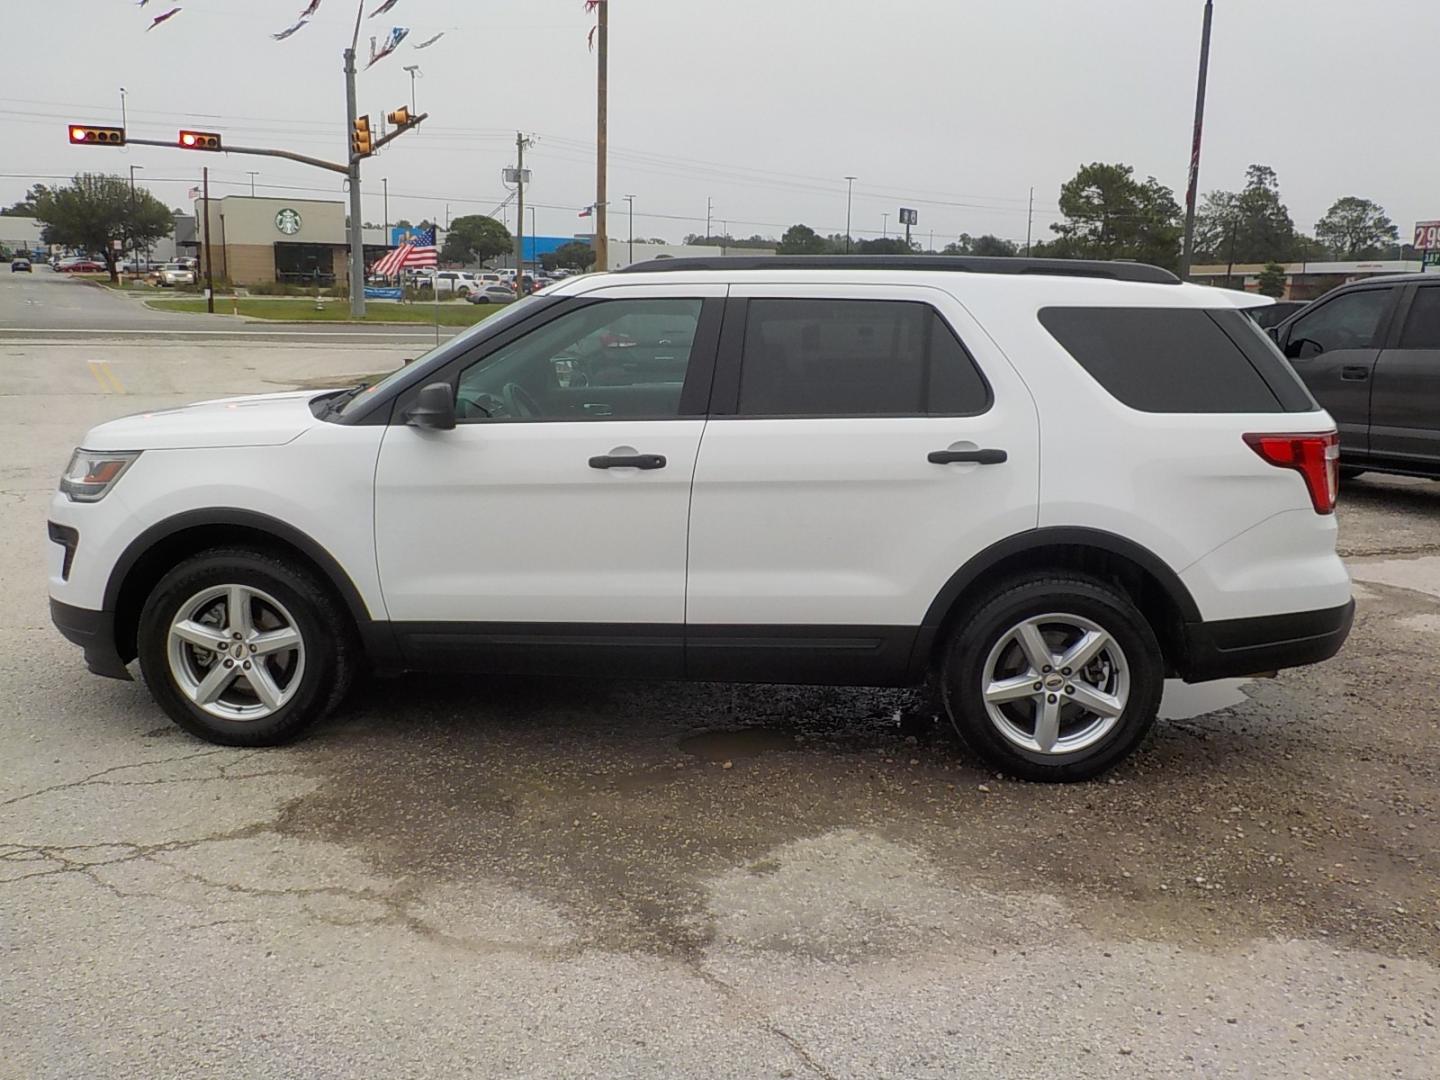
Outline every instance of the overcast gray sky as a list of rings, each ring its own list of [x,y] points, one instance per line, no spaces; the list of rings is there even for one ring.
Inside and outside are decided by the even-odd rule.
[[[707,196],[714,199],[715,232],[776,234],[798,220],[830,233],[845,229],[846,174],[855,174],[854,232],[877,235],[901,204],[918,208],[922,240],[988,232],[1024,240],[1028,190],[1035,186],[1035,234],[1047,236],[1060,185],[1085,161],[1123,161],[1171,186],[1183,201],[1203,0],[611,0],[611,235],[625,236],[624,194],[636,194],[636,233],[676,239],[704,228]],[[171,139],[182,125],[216,129],[236,144],[270,144],[337,159],[346,149],[341,51],[353,26],[356,0],[323,0],[312,23],[282,43],[269,37],[292,23],[308,0],[65,0],[5,0],[4,73],[0,81],[0,201],[13,202],[30,186],[83,171],[128,171],[174,207],[209,163],[214,194],[249,192],[248,170],[259,170],[257,193],[341,198],[342,177],[270,160],[136,147],[116,151],[68,146],[67,121],[118,122],[124,85],[132,135]],[[1296,224],[1308,232],[1335,197],[1354,194],[1378,200],[1406,234],[1418,218],[1440,218],[1440,141],[1436,137],[1438,0],[1217,0],[1201,190],[1239,187],[1249,162],[1273,165]],[[594,200],[594,62],[582,0],[400,0],[389,13],[364,22],[361,48],[396,24],[413,30],[397,52],[360,76],[360,108],[374,116],[410,100],[407,64],[420,63],[419,105],[432,119],[364,165],[365,216],[382,220],[381,176],[389,177],[391,220],[491,212],[505,195],[499,169],[512,162],[517,128],[537,138],[529,156],[541,234],[580,232],[579,209]],[[150,33],[150,19],[179,4],[182,12]],[[443,30],[445,38],[422,52],[413,45]]]

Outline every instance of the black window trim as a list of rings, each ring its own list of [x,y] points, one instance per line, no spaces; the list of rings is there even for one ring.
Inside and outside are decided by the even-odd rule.
[[[936,305],[925,299],[893,297],[864,297],[838,294],[827,296],[788,296],[768,293],[762,296],[731,297],[727,302],[720,342],[709,416],[711,420],[740,420],[761,421],[784,420],[905,419],[951,419],[984,416],[995,407],[995,395],[990,381],[959,333]],[[941,321],[973,368],[985,391],[984,407],[974,411],[952,413],[920,412],[755,414],[741,414],[739,407],[744,348],[751,300],[786,300],[865,303],[901,303],[922,305]],[[929,351],[927,347],[926,365],[928,382]]]
[[[588,425],[623,422],[653,422],[706,419],[705,407],[712,391],[724,301],[723,297],[668,294],[661,296],[584,296],[564,298],[537,314],[545,317],[527,319],[506,333],[478,344],[430,371],[425,378],[406,385],[396,396],[389,422],[396,426],[406,426],[406,414],[423,387],[438,382],[447,382],[458,393],[458,380],[464,370],[560,318],[593,305],[620,301],[675,300],[701,301],[702,305],[677,413],[648,416],[531,417],[457,418],[457,426],[495,426],[518,424],[581,423]]]

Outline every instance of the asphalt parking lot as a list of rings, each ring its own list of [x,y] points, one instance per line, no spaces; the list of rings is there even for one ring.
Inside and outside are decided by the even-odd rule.
[[[45,326],[0,334],[0,763],[0,1077],[936,1077],[1175,1076],[1434,1077],[1440,1057],[1440,526],[1440,483],[1362,477],[1341,494],[1341,545],[1357,582],[1359,617],[1347,648],[1331,663],[1254,682],[1171,689],[1159,729],[1136,758],[1100,782],[1058,788],[1014,783],[982,770],[896,691],[579,681],[410,678],[367,684],[342,713],[296,746],[260,752],[217,748],[186,737],[152,705],[142,685],[94,678],[48,623],[44,576],[46,504],[68,453],[89,425],[111,416],[228,393],[281,389],[390,368],[416,350],[405,334],[292,340],[189,336],[177,329],[74,340]],[[0,280],[0,328],[17,294]]]

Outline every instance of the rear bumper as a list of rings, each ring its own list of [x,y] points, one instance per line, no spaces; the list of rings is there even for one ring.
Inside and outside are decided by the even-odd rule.
[[[91,610],[64,604],[52,598],[50,604],[52,622],[66,639],[83,648],[87,666],[92,673],[108,677],[127,680],[133,679],[118,652],[115,637],[115,617],[113,612]]]
[[[1186,662],[1179,673],[1186,682],[1195,682],[1249,675],[1319,662],[1335,656],[1348,636],[1354,617],[1354,600],[1333,608],[1279,615],[1185,624]]]

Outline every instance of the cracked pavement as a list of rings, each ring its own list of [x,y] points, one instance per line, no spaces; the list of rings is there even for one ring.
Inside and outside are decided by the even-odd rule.
[[[48,624],[44,591],[45,503],[69,448],[91,422],[135,409],[398,363],[395,350],[308,346],[252,350],[227,341],[208,347],[6,345],[0,348],[0,428],[7,452],[0,531],[0,763],[0,1077],[1045,1077],[1176,1076],[1433,1077],[1440,1054],[1440,862],[1436,832],[1440,661],[1440,484],[1364,478],[1342,494],[1342,538],[1361,603],[1353,640],[1334,662],[1274,679],[1169,693],[1166,719],[1138,758],[1099,783],[1058,788],[1012,783],[978,769],[897,692],[808,688],[432,678],[373,683],[302,744],[271,751],[221,749],[189,739],[152,706],[142,686],[94,678]],[[119,372],[131,400],[101,393],[85,364],[103,358]]]

